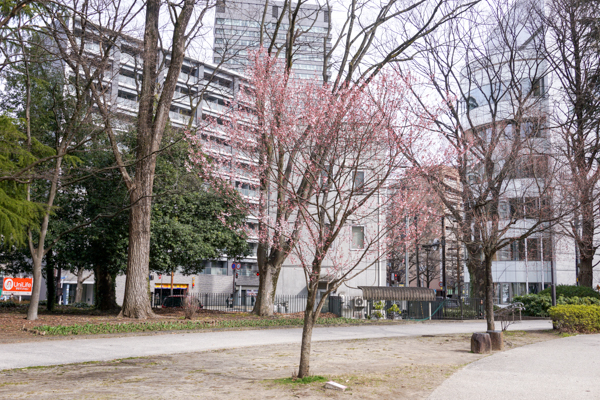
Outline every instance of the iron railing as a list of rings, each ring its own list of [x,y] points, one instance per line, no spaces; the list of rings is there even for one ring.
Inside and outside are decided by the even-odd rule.
[[[476,319],[484,317],[484,300],[472,298],[437,300],[431,302],[423,301],[383,301],[383,310],[375,308],[375,304],[379,303],[377,308],[381,308],[381,303],[370,300],[366,301],[359,296],[354,297],[334,295],[329,295],[321,311],[323,313],[329,312],[341,317],[352,318],[367,318],[377,316],[390,319],[397,318],[412,320],[423,319]],[[206,310],[212,310],[226,312],[251,312],[256,302],[256,294],[233,293],[196,293],[192,294]],[[274,313],[289,314],[304,312],[307,304],[307,296],[299,295],[276,295],[274,300]],[[396,303],[400,312],[391,314],[388,310]],[[155,306],[159,308],[164,299],[156,296]],[[321,300],[318,296],[316,304]]]

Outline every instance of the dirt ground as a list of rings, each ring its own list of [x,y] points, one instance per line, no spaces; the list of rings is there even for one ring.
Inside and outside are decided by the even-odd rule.
[[[0,399],[187,399],[191,398],[206,399],[343,399],[347,398],[370,399],[423,399],[457,369],[484,356],[470,353],[470,334],[378,339],[313,343],[310,373],[331,379],[348,387],[346,393],[325,389],[323,383],[301,384],[279,383],[277,379],[288,378],[297,367],[300,345],[278,345],[129,359],[110,362],[97,362],[60,366],[0,371]],[[507,332],[505,339],[506,349],[556,338],[557,334],[550,332],[516,332]],[[73,340],[73,347],[77,346],[77,340]]]

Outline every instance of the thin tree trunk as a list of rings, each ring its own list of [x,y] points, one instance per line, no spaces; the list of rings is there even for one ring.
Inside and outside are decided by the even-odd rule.
[[[492,270],[492,260],[491,256],[486,255],[484,260],[485,274],[485,310],[486,314],[487,330],[490,331],[496,330],[495,329],[493,302],[494,292]]]
[[[75,303],[79,303],[82,302],[83,292],[83,287],[85,280],[89,279],[92,275],[93,274],[88,274],[88,275],[84,277],[84,274],[85,270],[81,268],[82,269],[78,269],[77,276],[77,282],[75,299]]]
[[[315,310],[318,283],[318,279],[317,282],[310,282],[307,287],[308,293],[306,309],[304,315],[304,320],[302,336],[300,361],[298,373],[298,378],[303,378],[310,375],[310,356],[311,350],[312,334],[316,318],[318,314]]]
[[[45,269],[46,275],[47,301],[47,311],[53,312],[56,300],[56,283],[54,273],[55,268],[55,264],[52,249],[46,255],[46,265]]]
[[[33,263],[33,280],[32,293],[27,315],[27,320],[36,320],[38,317],[38,311],[40,294],[42,271],[42,261],[45,255],[44,246],[49,224],[50,210],[52,209],[57,189],[58,178],[60,173],[62,161],[62,156],[56,159],[54,174],[48,196],[46,213],[44,215],[40,229],[37,249],[34,245],[32,232],[30,230],[28,241]]]
[[[43,250],[42,246],[44,242],[41,242],[40,246],[36,251],[32,253],[33,269],[33,280],[32,293],[28,310],[27,316],[27,320],[38,320],[38,311],[40,295],[42,272],[41,274],[42,268]]]

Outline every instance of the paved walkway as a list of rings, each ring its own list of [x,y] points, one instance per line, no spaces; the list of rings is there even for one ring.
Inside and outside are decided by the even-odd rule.
[[[104,361],[122,358],[193,352],[221,349],[276,344],[301,343],[301,329],[262,329],[264,330],[219,331],[192,333],[168,333],[155,335],[108,338],[53,340],[27,343],[7,344],[0,345],[0,370],[25,367],[55,365],[93,361]],[[475,322],[435,322],[408,324],[331,327],[316,327],[313,332],[313,341],[348,340],[359,339],[465,333],[487,330],[484,320]],[[511,325],[509,329],[520,330],[533,330],[552,329],[551,321],[524,321]]]
[[[442,399],[467,400],[489,400],[526,399],[530,400],[575,399],[600,399],[600,335],[581,335],[538,343],[495,354],[470,364],[450,377],[430,395],[429,399],[435,400]]]

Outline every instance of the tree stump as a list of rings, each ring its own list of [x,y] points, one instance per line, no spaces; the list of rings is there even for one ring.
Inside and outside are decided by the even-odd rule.
[[[474,353],[480,354],[491,353],[492,345],[489,333],[474,333],[471,338],[471,351]]]
[[[503,335],[503,331],[499,331],[495,330],[497,331],[487,331],[490,337],[491,341],[491,349],[495,351],[504,349]]]

